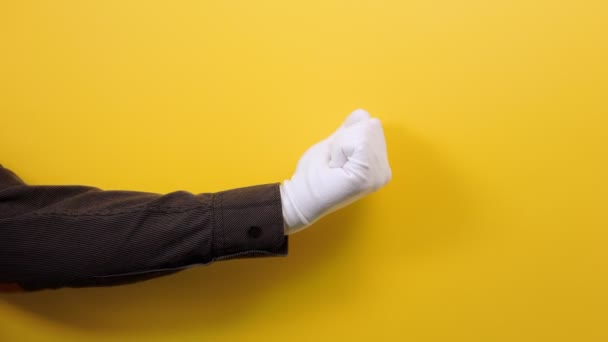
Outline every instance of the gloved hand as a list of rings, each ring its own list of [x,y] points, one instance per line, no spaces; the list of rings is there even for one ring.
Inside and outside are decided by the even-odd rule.
[[[382,187],[391,179],[392,175],[387,156],[385,137],[379,120],[371,117],[365,110],[359,109],[351,113],[344,122],[332,135],[308,149],[300,159],[292,178],[283,182],[280,187],[286,234],[292,234],[305,228],[327,214],[345,206]]]

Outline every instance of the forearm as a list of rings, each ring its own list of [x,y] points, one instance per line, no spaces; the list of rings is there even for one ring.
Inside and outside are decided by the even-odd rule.
[[[129,191],[104,191],[96,188],[83,186],[30,186],[25,184],[7,169],[0,167],[0,282],[6,287],[33,290],[71,286],[113,285],[133,282],[175,272],[188,267],[232,258],[279,255],[287,255],[287,238],[284,234],[279,183],[237,189],[216,193],[192,194],[183,190],[164,195]]]

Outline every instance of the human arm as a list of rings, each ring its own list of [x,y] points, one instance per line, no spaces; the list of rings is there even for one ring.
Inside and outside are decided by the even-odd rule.
[[[28,185],[11,171],[0,166],[0,291],[53,289],[62,287],[103,286],[131,283],[177,272],[189,267],[234,258],[265,256],[283,256],[287,254],[288,235],[301,231],[328,214],[384,186],[393,177],[388,162],[384,133],[380,122],[362,110],[355,110],[335,132],[306,151],[300,159],[293,176],[283,182],[236,189],[215,193],[194,194],[184,191],[177,191],[165,195],[132,191],[103,190],[88,186],[71,185],[59,186]]]
[[[194,194],[184,191],[178,191],[163,195],[143,192],[104,190],[89,186],[73,185],[50,186],[44,185],[28,185],[7,168],[0,167],[0,285],[6,291],[51,289],[64,287],[103,286],[125,284],[173,273],[189,267],[237,257],[282,256],[287,254],[287,240],[284,230],[279,187],[278,183],[236,189],[215,193]]]

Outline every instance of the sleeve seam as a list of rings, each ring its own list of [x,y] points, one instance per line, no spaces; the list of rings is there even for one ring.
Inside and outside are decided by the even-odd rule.
[[[85,212],[63,211],[39,212],[35,212],[7,217],[1,220],[19,217],[38,216],[66,216],[70,217],[89,216],[110,216],[133,213],[146,212],[167,213],[165,214],[182,213],[194,210],[203,209],[208,209],[208,205],[198,205],[196,206],[184,208],[180,207],[138,207],[133,210],[126,210],[102,212]],[[240,209],[254,207],[258,207],[278,204],[278,200],[272,200],[244,206],[235,205],[221,206],[221,209]],[[222,210],[220,213],[223,214]]]
[[[209,210],[207,205],[198,205],[197,206],[185,208],[174,207],[156,208],[137,208],[137,210],[124,210],[120,211],[100,212],[79,212],[63,211],[41,212],[33,212],[21,215],[16,215],[11,217],[7,217],[7,219],[18,217],[35,216],[70,216],[74,217],[85,216],[110,216],[133,213],[148,212],[166,213],[168,214],[177,213],[181,213],[195,210],[200,209],[205,209]],[[180,210],[169,210],[174,208]]]

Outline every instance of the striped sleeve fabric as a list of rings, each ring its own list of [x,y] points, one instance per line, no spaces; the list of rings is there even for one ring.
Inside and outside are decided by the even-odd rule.
[[[233,258],[284,256],[288,254],[288,238],[284,233],[284,228],[279,183],[252,186],[214,193],[193,194],[184,190],[165,194],[129,191],[103,190],[94,187],[77,185],[53,186],[27,185],[14,173],[0,165],[0,291],[29,291],[67,287],[108,286],[132,283],[174,273],[187,268]]]

